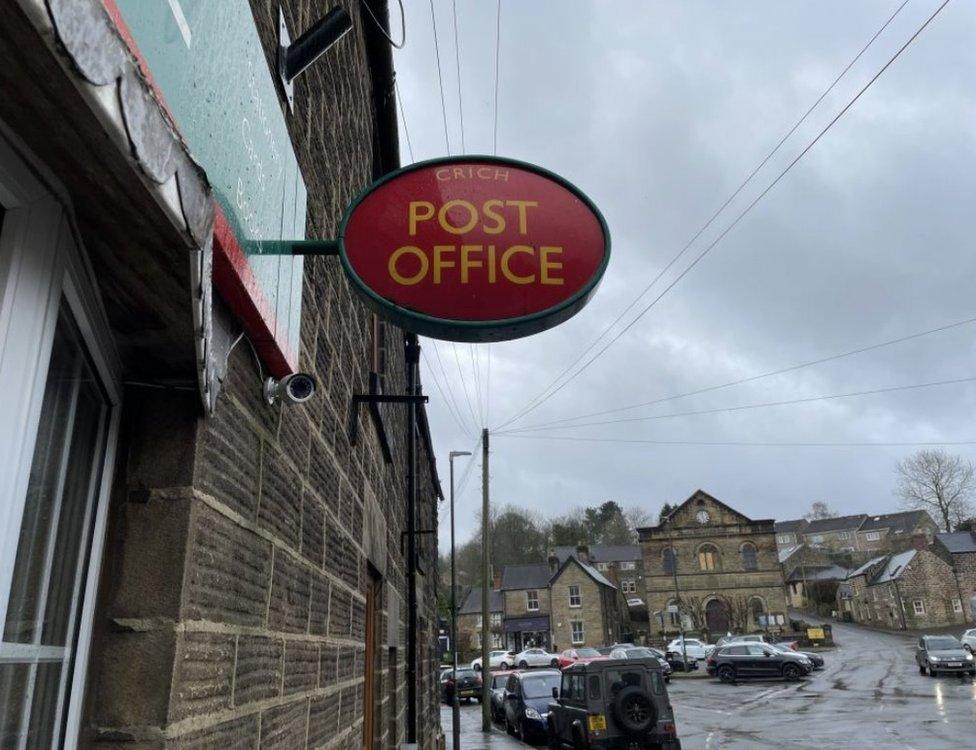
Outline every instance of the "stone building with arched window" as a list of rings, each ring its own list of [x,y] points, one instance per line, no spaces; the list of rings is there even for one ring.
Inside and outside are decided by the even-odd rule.
[[[673,633],[683,628],[688,631],[708,630],[712,633],[724,633],[729,630],[748,632],[785,622],[787,605],[781,567],[778,562],[773,520],[753,520],[699,489],[674,510],[657,526],[639,529],[651,632]]]

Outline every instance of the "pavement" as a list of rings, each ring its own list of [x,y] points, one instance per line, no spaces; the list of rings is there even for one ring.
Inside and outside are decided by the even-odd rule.
[[[715,680],[673,680],[669,688],[683,750],[760,750],[770,748],[797,750],[822,750],[875,748],[887,750],[962,750],[976,747],[976,682],[970,677],[948,676],[935,678],[920,675],[913,657],[917,635],[877,631],[842,623],[832,623],[837,649],[825,653],[826,667],[800,682],[750,681],[727,686]],[[482,735],[480,705],[461,706],[461,748],[521,748],[525,747],[498,728],[488,735]],[[451,713],[446,705],[440,714],[448,748],[451,748]]]

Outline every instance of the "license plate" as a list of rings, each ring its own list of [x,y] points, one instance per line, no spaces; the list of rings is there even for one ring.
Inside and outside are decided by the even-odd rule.
[[[588,729],[591,731],[599,731],[608,729],[605,715],[592,715],[588,717]]]
[[[950,667],[960,667],[962,666],[961,662],[951,662],[947,665]]]
[[[463,697],[473,696],[475,693],[475,691],[471,689],[463,689],[459,691],[459,695]]]

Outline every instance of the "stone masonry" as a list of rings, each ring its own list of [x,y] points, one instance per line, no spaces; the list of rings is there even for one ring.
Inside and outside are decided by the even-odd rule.
[[[551,623],[553,651],[579,646],[601,646],[620,641],[622,630],[622,615],[625,605],[620,599],[619,589],[598,582],[573,558],[569,558],[550,582]],[[570,603],[570,586],[579,586],[580,602],[577,607]],[[574,640],[572,636],[572,622],[583,623],[583,638]]]
[[[404,337],[398,329],[378,324],[352,294],[335,258],[306,259],[302,303],[300,369],[314,374],[320,387],[313,401],[297,407],[267,406],[262,398],[260,370],[246,340],[234,348],[213,417],[200,419],[193,392],[131,389],[126,396],[89,675],[86,742],[99,748],[245,748],[362,747],[367,683],[373,683],[374,748],[388,748],[404,741],[406,700],[405,663],[405,410],[384,411],[394,461],[385,463],[373,425],[363,416],[358,445],[350,445],[346,432],[351,394],[367,392],[370,372],[378,370],[387,392],[405,392]],[[350,198],[393,164],[379,164],[367,36],[370,32],[358,3],[347,3],[355,29],[296,81],[296,110],[285,117],[308,190],[307,235],[330,239]],[[436,535],[419,537],[418,618],[419,739],[423,748],[436,748],[439,738],[436,656]],[[436,528],[437,485],[427,441],[420,439],[417,529]],[[274,65],[278,2],[251,0],[269,65]],[[292,35],[317,21],[325,9],[311,0],[282,1]],[[374,660],[366,664],[367,627],[377,633]],[[378,590],[376,618],[367,624],[367,596]]]

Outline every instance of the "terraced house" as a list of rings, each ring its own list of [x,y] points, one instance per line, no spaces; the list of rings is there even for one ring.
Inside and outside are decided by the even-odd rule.
[[[361,189],[399,164],[392,63],[385,0],[342,2],[349,30],[301,75],[284,80],[279,70],[280,46],[322,18],[326,8],[309,0],[222,0],[219,4],[130,0],[5,0],[0,9],[0,573],[0,747],[9,748],[392,747],[409,740],[432,750],[440,740],[436,662],[436,535],[406,534],[437,527],[438,480],[424,411],[391,404],[364,413],[354,434],[356,396],[419,395],[417,339],[376,319],[351,293],[336,257],[260,255],[265,243],[334,239],[342,211]],[[285,379],[301,371],[311,376],[313,387],[291,393]]]

